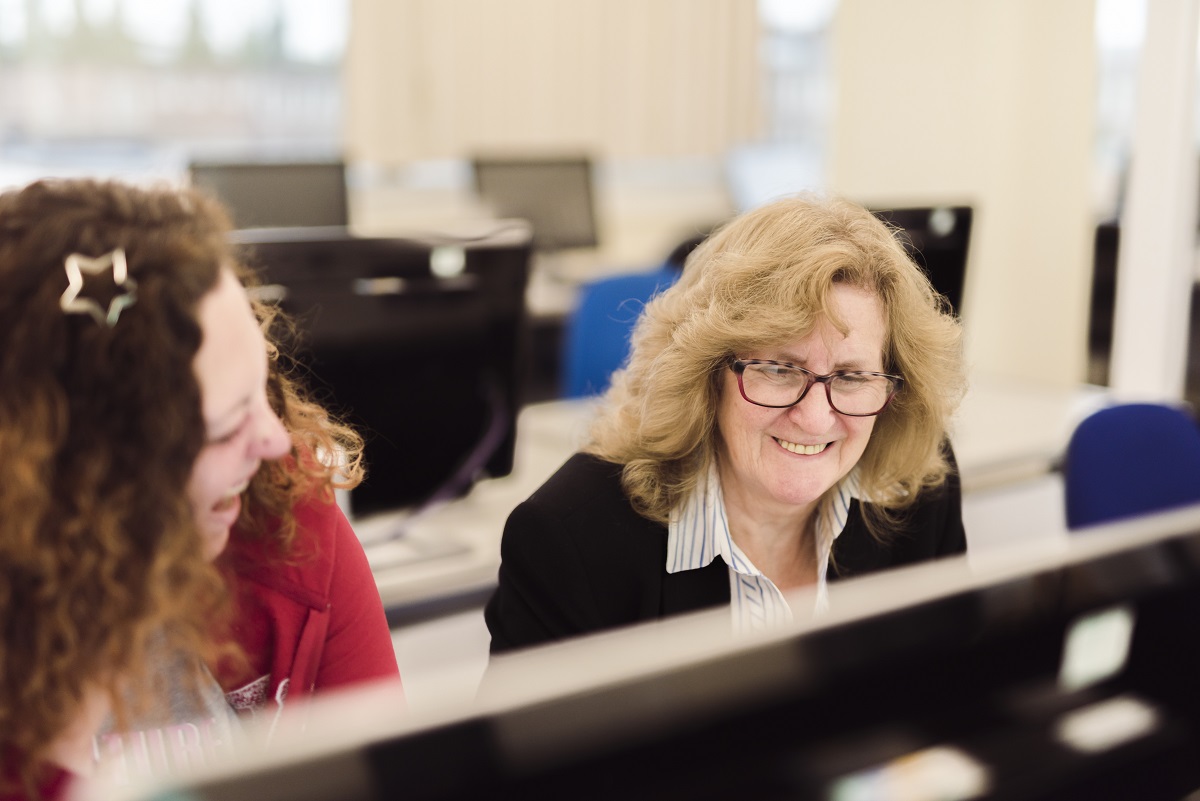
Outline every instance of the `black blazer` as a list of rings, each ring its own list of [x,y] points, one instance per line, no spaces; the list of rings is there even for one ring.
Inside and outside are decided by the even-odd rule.
[[[547,482],[509,515],[503,534],[498,585],[484,610],[493,654],[565,638],[730,603],[728,568],[719,557],[705,568],[667,574],[667,527],[636,514],[620,485],[621,466],[584,454],[574,454]],[[916,502],[903,530],[895,533],[889,543],[883,546],[868,533],[857,499],[851,501],[846,528],[835,541],[833,558],[838,570],[828,578],[849,577],[966,551],[958,476],[952,472],[944,486],[926,493]]]

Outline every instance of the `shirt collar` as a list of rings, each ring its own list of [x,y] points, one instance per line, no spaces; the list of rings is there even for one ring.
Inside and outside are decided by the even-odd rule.
[[[668,573],[673,573],[702,568],[710,564],[717,555],[718,543],[723,544],[730,539],[727,520],[714,462],[710,462],[709,467],[701,474],[693,491],[672,510],[669,519],[666,569]]]
[[[694,490],[673,509],[669,517],[666,568],[668,574],[706,567],[719,554],[731,569],[750,575],[762,574],[741,553],[734,543],[730,534],[715,461],[710,461],[708,468],[701,474]],[[833,542],[845,529],[852,500],[861,498],[856,467],[835,486],[818,507],[819,572],[823,576]]]

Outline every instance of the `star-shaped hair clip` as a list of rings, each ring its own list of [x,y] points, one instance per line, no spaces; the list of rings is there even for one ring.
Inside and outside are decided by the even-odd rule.
[[[99,323],[111,327],[115,325],[124,309],[134,304],[137,298],[137,281],[129,277],[125,253],[122,248],[117,248],[107,254],[92,259],[74,252],[65,258],[65,269],[69,285],[60,298],[60,306],[66,314],[89,314]],[[83,274],[96,275],[111,269],[113,281],[118,291],[109,302],[106,310],[94,299],[79,296],[84,286]]]

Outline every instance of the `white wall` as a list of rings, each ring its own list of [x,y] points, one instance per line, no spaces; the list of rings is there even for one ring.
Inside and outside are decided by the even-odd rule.
[[[1112,389],[1123,399],[1182,400],[1186,384],[1191,299],[1196,276],[1197,153],[1194,132],[1198,0],[1157,0],[1149,5],[1138,86],[1137,107],[1127,203],[1121,222],[1111,378]]]
[[[976,371],[1063,386],[1080,381],[1085,376],[1087,311],[1091,269],[1091,160],[1095,101],[1094,0],[840,0],[834,23],[835,78],[837,91],[828,174],[832,190],[869,203],[969,202],[977,208],[963,312],[969,360]]]

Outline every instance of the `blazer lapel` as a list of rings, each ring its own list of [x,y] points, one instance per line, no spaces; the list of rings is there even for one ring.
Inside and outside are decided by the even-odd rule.
[[[851,501],[846,527],[833,544],[833,558],[836,568],[829,571],[828,580],[835,580],[875,572],[889,566],[889,550],[883,546],[871,535],[866,527],[858,499]]]
[[[661,600],[663,616],[695,611],[724,604],[728,605],[730,601],[729,579],[728,568],[719,556],[707,566],[703,568],[672,573],[663,573]]]

